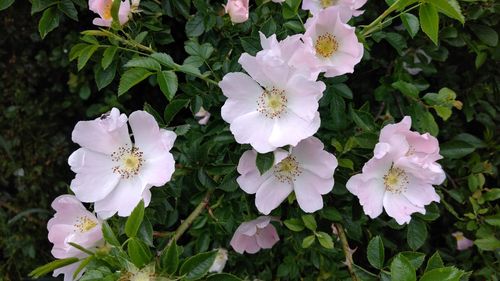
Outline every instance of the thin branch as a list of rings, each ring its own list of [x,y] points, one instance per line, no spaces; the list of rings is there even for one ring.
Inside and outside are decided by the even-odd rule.
[[[337,229],[338,233],[342,246],[343,251],[346,257],[346,263],[349,272],[353,281],[359,281],[359,280],[356,275],[353,268],[354,263],[353,262],[352,256],[345,232],[341,224],[338,223],[334,224]]]

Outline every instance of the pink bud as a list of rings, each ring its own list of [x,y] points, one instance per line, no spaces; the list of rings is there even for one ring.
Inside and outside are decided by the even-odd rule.
[[[249,0],[228,0],[227,4],[225,7],[225,12],[229,14],[232,22],[235,23],[242,23],[248,20],[249,14]]]

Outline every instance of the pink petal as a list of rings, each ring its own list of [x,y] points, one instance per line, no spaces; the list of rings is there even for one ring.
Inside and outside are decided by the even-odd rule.
[[[294,113],[290,111],[278,119],[275,119],[274,126],[271,134],[269,138],[270,144],[276,147],[280,147],[288,145],[296,146],[300,141],[309,137],[316,133],[320,126],[320,122],[319,112],[316,112],[314,119],[310,120],[305,120],[301,118]]]
[[[303,171],[303,173],[295,179],[293,186],[297,201],[301,209],[305,212],[310,213],[314,212],[323,208],[323,200],[321,195],[318,189],[325,191],[333,188],[333,178],[330,180],[323,179],[310,173]]]
[[[359,199],[360,205],[362,205],[365,214],[372,218],[372,219],[378,217],[382,213],[383,209],[384,194],[386,193],[384,183],[382,179],[371,179],[365,182],[363,181],[358,181],[359,186],[357,188],[357,195]],[[355,180],[351,183],[356,183],[356,178]],[[349,190],[353,189],[349,186]],[[350,185],[349,181],[347,185]]]
[[[411,220],[411,214],[417,212],[425,214],[425,208],[416,206],[411,203],[403,194],[394,194],[390,192],[386,192],[384,196],[383,203],[385,209],[388,215],[396,220],[397,223],[401,225],[407,223]]]
[[[268,142],[269,137],[273,128],[273,120],[264,117],[261,113],[257,112],[252,112],[239,117],[234,120],[233,121],[230,126],[230,129],[234,136],[236,141],[241,144],[249,143],[257,152],[261,153],[265,153],[273,151],[277,147]]]
[[[102,219],[107,219],[110,212],[118,212],[118,215],[124,217],[129,216],[132,211],[137,205],[142,198],[143,191],[147,186],[143,183],[142,183],[139,177],[136,177],[128,179],[122,179],[113,191],[107,196],[103,199],[95,202],[94,209]]]
[[[404,196],[413,204],[420,207],[424,207],[432,202],[440,202],[440,197],[435,191],[434,187],[431,185],[411,175],[408,175],[409,182],[407,188],[405,192],[403,192]]]
[[[314,137],[309,137],[309,138],[302,140],[296,147],[292,148],[292,152],[296,159],[300,164],[302,168],[311,172],[321,177],[326,178],[332,178],[334,171],[338,164],[336,159],[334,155],[327,152],[323,150],[324,146],[322,142],[318,139]]]
[[[263,214],[267,215],[281,204],[293,190],[291,184],[287,182],[281,182],[274,176],[272,176],[264,182],[256,193],[255,203],[258,210]]]
[[[260,229],[258,233],[256,235],[256,241],[259,246],[264,249],[268,249],[272,248],[274,244],[275,244],[280,240],[279,237],[275,228],[272,224],[268,224],[265,228]]]

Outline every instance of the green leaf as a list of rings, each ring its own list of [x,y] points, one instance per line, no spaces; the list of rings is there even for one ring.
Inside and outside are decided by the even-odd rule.
[[[80,54],[83,50],[84,49],[89,45],[85,43],[79,43],[75,45],[70,49],[69,56],[68,56],[70,61],[72,61],[77,58],[78,58]]]
[[[240,37],[240,42],[244,50],[244,51],[253,56],[254,55],[259,51],[261,50],[260,42],[261,41],[254,37]]]
[[[76,280],[79,273],[93,260],[95,256],[91,255],[81,261],[76,270],[74,271],[73,276],[73,280]]]
[[[286,0],[282,5],[282,14],[285,19],[290,19],[295,17],[298,13],[299,5],[300,7],[301,0]]]
[[[490,251],[494,251],[499,249],[500,247],[500,240],[493,236],[491,236],[487,238],[478,239],[474,241],[474,244],[479,248],[483,250]]]
[[[121,26],[119,19],[119,9],[121,4],[121,0],[113,0],[111,10],[112,22],[111,27],[114,29],[118,29],[119,26]]]
[[[184,275],[184,280],[196,280],[200,279],[207,274],[208,270],[212,265],[216,257],[218,251],[213,251],[211,252],[201,253],[191,257],[185,260],[180,269],[179,272],[180,275]]]
[[[58,268],[60,268],[74,263],[79,261],[79,259],[77,258],[67,258],[63,259],[59,259],[46,264],[35,269],[31,272],[29,274],[30,278],[31,277],[37,278],[53,271]]]
[[[58,3],[58,7],[60,11],[61,11],[67,16],[73,20],[76,21],[78,21],[78,13],[75,6],[71,0],[60,0],[62,1]]]
[[[109,225],[105,220],[102,224],[103,238],[104,236],[105,241],[114,246],[120,247],[121,245],[117,238],[116,237],[113,231]]]
[[[303,33],[305,30],[303,25],[299,21],[291,20],[292,21],[288,21],[283,24],[284,27],[291,30],[292,31],[296,33]]]
[[[417,34],[420,28],[420,23],[418,17],[410,13],[403,13],[400,17],[405,28],[409,34],[412,38]]]
[[[155,59],[148,57],[135,57],[137,58],[133,58],[127,62],[124,66],[125,67],[132,68],[130,67],[145,68],[154,71],[159,71],[161,70],[161,66]]]
[[[419,10],[420,23],[422,31],[433,41],[435,45],[439,45],[438,44],[439,17],[438,12],[434,5],[428,3],[424,3],[420,5]]]
[[[414,219],[412,220],[411,220],[407,228],[407,242],[410,247],[412,250],[416,250],[420,248],[424,243],[426,239],[428,234],[426,226],[426,224],[422,221],[418,219]]]
[[[391,278],[392,281],[416,281],[416,274],[415,270],[409,261],[405,257],[400,254],[393,259],[393,260],[390,266]]]
[[[484,194],[483,193],[483,198],[487,201],[494,201],[500,199],[500,188],[492,188]]]
[[[465,23],[465,19],[461,11],[461,9],[459,5],[457,0],[431,0],[433,1],[429,1],[429,3],[436,7],[438,11],[442,13],[451,18],[453,18],[459,21],[463,24]]]
[[[13,4],[15,0],[0,0],[0,11],[4,10],[8,8]]]
[[[426,108],[421,105],[417,103],[413,103],[413,104],[410,108],[409,113],[412,118],[412,126],[418,131],[423,133],[427,132],[434,136],[437,136],[439,132],[439,128],[433,116]]]
[[[209,281],[241,281],[243,280],[238,277],[228,273],[218,273],[209,276],[204,280]]]
[[[463,276],[464,272],[454,267],[445,267],[443,268],[439,268],[433,269],[423,274],[419,281],[437,281],[435,280],[444,281],[459,281],[462,276]]]
[[[298,232],[302,231],[305,228],[301,220],[296,218],[290,218],[292,219],[285,220],[284,223],[287,228],[293,231]]]
[[[80,51],[78,58],[78,64],[77,62],[78,71],[79,71],[85,67],[85,66],[89,60],[98,48],[98,46],[94,45],[88,45]]]
[[[101,66],[97,64],[95,67],[94,74],[95,81],[98,88],[98,90],[100,90],[109,85],[113,80],[116,74],[116,63],[109,67],[105,70],[103,70]]]
[[[125,232],[128,237],[136,237],[137,233],[142,222],[144,217],[144,202],[142,199],[134,209],[131,214],[128,218],[125,224]]]
[[[356,124],[359,127],[365,131],[371,132],[375,130],[374,119],[368,112],[357,110],[350,108],[350,113],[353,120]]]
[[[440,154],[444,156],[443,157],[451,159],[458,159],[463,157],[471,153],[475,150],[474,146],[466,142],[457,140],[451,140],[451,141],[444,143],[440,146]]]
[[[120,96],[127,92],[129,90],[134,86],[153,74],[153,73],[143,68],[132,68],[126,71],[125,71],[121,77],[118,89],[118,96]]]
[[[107,49],[103,52],[103,57],[101,63],[101,65],[103,69],[107,69],[112,62],[116,53],[118,49],[117,47],[112,46],[112,47],[105,48]]]
[[[317,227],[317,224],[313,215],[307,214],[306,215],[302,215],[302,221],[303,221],[305,226],[312,231],[316,231]]]
[[[168,247],[165,251],[164,250],[160,258],[160,266],[162,270],[166,273],[170,275],[175,273],[177,270],[179,263],[179,252],[178,247],[175,242],[174,240]]]
[[[186,43],[184,47],[185,51],[190,55],[199,57],[203,60],[205,60],[209,59],[212,54],[214,50],[213,46],[209,43],[205,43],[201,45],[197,42],[191,40]]]
[[[139,268],[143,267],[150,262],[151,258],[152,258],[152,254],[148,246],[143,242],[137,239],[133,238],[128,241],[127,246],[127,252],[133,264]]]
[[[444,267],[444,264],[440,255],[438,251],[436,251],[429,259],[426,267],[425,272],[427,272],[434,269]]]
[[[314,242],[316,238],[316,237],[313,233],[313,235],[308,236],[303,239],[302,244],[302,248],[309,248]]]
[[[394,48],[395,48],[400,56],[403,56],[404,52],[407,48],[407,44],[405,39],[401,34],[394,32],[387,32],[385,33],[384,34],[384,39]]]
[[[498,34],[495,30],[490,27],[485,25],[471,24],[469,26],[477,37],[485,44],[493,47],[497,46],[498,42]]]
[[[157,81],[162,92],[169,101],[173,99],[178,88],[178,82],[176,74],[172,71],[161,71],[157,73]]]
[[[368,245],[367,250],[367,258],[370,264],[374,267],[378,269],[382,269],[384,265],[385,255],[383,242],[380,236],[375,236],[375,237],[371,239]]]
[[[391,84],[392,87],[398,90],[404,95],[412,99],[418,99],[419,97],[419,89],[414,85],[410,83],[400,80]]]
[[[201,14],[197,13],[196,15],[190,18],[187,22],[185,26],[186,35],[189,37],[197,37],[204,33],[205,28],[204,26],[203,17]]]
[[[170,102],[165,109],[164,113],[164,117],[165,125],[168,125],[179,111],[183,108],[184,108],[188,105],[190,100],[186,99],[178,99]]]
[[[58,0],[33,0],[32,3],[31,11],[31,15],[36,14],[34,13],[40,12],[53,5],[57,4],[60,1]]]
[[[177,66],[171,57],[171,56],[165,53],[154,53],[150,55],[150,56],[156,60],[161,64],[168,67],[173,68]]]
[[[333,243],[332,237],[328,234],[320,231],[316,233],[319,242],[324,248],[329,249],[333,249],[334,244]]]
[[[338,222],[342,221],[342,216],[340,212],[336,209],[333,207],[324,207],[320,213],[321,217],[326,218],[326,219],[331,221]]]
[[[423,263],[425,259],[425,254],[418,252],[406,251],[399,253],[403,256],[408,260],[415,270],[419,268]]]
[[[270,169],[272,168],[274,161],[274,154],[273,152],[269,152],[264,154],[258,153],[256,159],[256,165],[261,175],[262,175]]]
[[[43,12],[42,16],[39,22],[38,28],[41,38],[44,39],[47,34],[59,26],[59,16],[60,18],[59,12],[56,7],[51,7]]]

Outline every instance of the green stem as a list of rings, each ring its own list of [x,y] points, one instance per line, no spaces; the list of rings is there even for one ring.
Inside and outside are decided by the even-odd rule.
[[[353,269],[353,263],[352,254],[350,253],[350,249],[345,232],[341,224],[337,223],[333,225],[337,228],[338,233],[342,246],[343,251],[346,257],[346,263],[349,272],[353,281],[359,281]]]
[[[382,26],[381,23],[383,20],[385,18],[391,13],[396,10],[400,4],[403,0],[397,0],[389,7],[377,18],[371,23],[368,26],[364,27],[360,35],[364,38],[375,31],[379,30]]]

